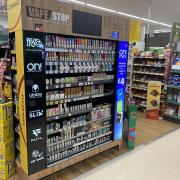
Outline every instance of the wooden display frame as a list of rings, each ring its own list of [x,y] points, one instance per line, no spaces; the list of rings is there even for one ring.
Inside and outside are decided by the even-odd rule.
[[[98,147],[97,147],[90,149],[86,152],[80,153],[80,155],[77,154],[75,157],[71,157],[71,159],[64,160],[64,161],[58,164],[48,168],[44,170],[30,176],[29,176],[24,172],[22,168],[20,168],[17,164],[16,167],[16,171],[20,179],[25,180],[34,180],[42,178],[57,172],[63,169],[75,164],[93,156],[94,156],[107,150],[113,148],[118,147],[118,149],[121,149],[123,144],[123,142],[121,139],[120,141],[114,142],[110,142],[103,145],[101,145]]]

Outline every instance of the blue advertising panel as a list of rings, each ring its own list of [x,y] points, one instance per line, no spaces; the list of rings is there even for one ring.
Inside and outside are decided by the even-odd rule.
[[[125,100],[126,82],[127,69],[128,55],[129,43],[125,41],[123,41],[119,42],[118,58],[117,67],[116,88],[116,98],[115,107],[114,132],[114,140],[116,141],[122,139],[123,124],[124,118],[125,104]]]

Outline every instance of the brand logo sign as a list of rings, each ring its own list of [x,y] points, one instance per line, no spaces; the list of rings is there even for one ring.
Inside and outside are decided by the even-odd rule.
[[[57,22],[63,23],[67,23],[70,18],[71,17],[67,14],[60,12],[55,12],[51,10],[47,10],[45,9],[39,8],[28,6],[26,8],[26,14],[28,17],[40,19],[47,20],[49,21],[50,20]]]
[[[34,38],[26,38],[26,47],[33,48],[45,49],[44,48],[44,46],[40,39]]]
[[[32,93],[29,94],[29,98],[31,99],[42,98],[42,93],[38,92],[40,91],[39,86],[40,85],[34,84],[32,87]]]
[[[32,157],[31,164],[33,164],[40,161],[44,160],[44,153],[42,152],[37,151],[39,150],[34,150],[32,153]]]
[[[37,142],[35,141],[43,140],[42,133],[42,129],[40,128],[36,129],[33,129],[32,131],[32,135],[31,142]]]
[[[125,107],[124,108],[125,100],[125,92],[126,84],[127,66],[128,54],[129,44],[128,42],[122,41],[123,42],[119,42],[119,53],[117,69],[117,73],[116,92],[116,100],[115,105],[114,128],[114,139],[115,141],[120,139],[122,138],[123,126],[124,115]]]
[[[127,55],[128,51],[126,50],[119,50],[119,58],[124,59],[128,58],[127,57]]]
[[[30,63],[28,64],[27,65],[27,72],[42,72],[42,63]]]
[[[29,114],[29,118],[31,119],[43,117],[44,113],[44,111],[42,110],[33,110],[35,111],[30,111]]]

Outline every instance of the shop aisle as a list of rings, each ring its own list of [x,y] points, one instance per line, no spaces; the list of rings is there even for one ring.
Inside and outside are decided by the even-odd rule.
[[[61,180],[59,179],[66,180],[70,180],[79,176],[103,164],[123,154],[128,151],[126,147],[124,147],[119,151],[116,149],[111,149],[81,162],[76,164],[61,171],[45,178],[42,179],[44,180]],[[146,121],[145,118],[145,114],[143,113],[138,113],[137,130],[137,145],[141,145],[146,144],[159,138],[175,130],[180,127],[180,125],[166,121],[162,120],[156,121]]]
[[[118,157],[107,163],[75,179],[78,180],[90,180],[94,179],[103,180],[115,179],[122,180],[131,180],[129,179],[138,180],[161,180],[159,179],[168,180],[179,180],[180,178],[179,165],[180,167],[180,159],[179,155],[180,147],[180,143],[179,139],[180,133],[180,129],[179,129],[149,144],[145,145],[140,149],[135,150],[130,152],[124,157]]]

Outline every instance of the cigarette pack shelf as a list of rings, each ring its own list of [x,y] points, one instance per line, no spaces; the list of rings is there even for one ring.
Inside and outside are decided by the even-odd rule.
[[[180,63],[176,63],[177,61],[178,56],[179,58],[180,52],[175,51],[177,52],[174,52],[175,56],[172,57],[175,57],[175,60],[174,60],[171,68],[170,75],[167,88],[166,107],[166,109],[164,119],[178,123],[180,123]]]
[[[115,59],[115,42],[82,38],[73,38],[47,34],[46,37],[46,75],[47,73],[46,84],[47,89],[46,98],[46,103],[47,107],[46,114],[48,119],[47,128],[47,144],[48,148],[47,151],[47,164],[50,165],[57,162],[93,147],[109,141],[112,139],[112,110],[113,104],[111,104],[111,99],[114,94],[114,73],[113,75]]]
[[[161,111],[164,111],[165,94],[165,90],[164,86],[166,83],[168,75],[168,72],[170,60],[171,50],[169,49],[165,49],[164,51],[160,53],[156,53],[151,51],[145,52],[140,53],[139,56],[135,56],[134,58],[133,65],[132,88],[131,90],[134,98],[133,98],[137,106],[142,109],[146,108],[147,100],[147,91],[148,83],[151,81],[160,81],[162,84],[161,105]]]

